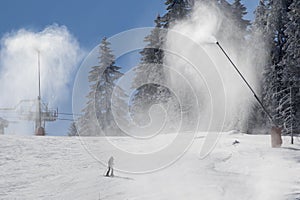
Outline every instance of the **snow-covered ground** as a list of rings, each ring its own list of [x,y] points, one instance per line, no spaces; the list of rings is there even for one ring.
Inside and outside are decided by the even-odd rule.
[[[95,199],[107,199],[126,200],[141,199],[145,200],[152,199],[158,200],[173,199],[202,199],[206,200],[221,199],[242,199],[264,200],[300,199],[300,140],[296,139],[296,145],[289,145],[289,138],[285,136],[283,147],[276,149],[270,148],[270,136],[262,135],[258,136],[241,134],[223,133],[214,151],[204,159],[199,159],[200,146],[203,142],[204,137],[197,137],[190,148],[178,161],[163,169],[150,173],[138,174],[115,172],[116,177],[110,178],[102,176],[106,168],[97,161],[84,146],[79,138],[60,137],[0,136],[0,199]],[[100,154],[107,156],[114,153],[100,145],[104,138],[87,138],[91,143],[96,145]],[[142,144],[131,143],[129,138],[116,138],[122,145],[137,146]],[[115,159],[116,166],[125,161],[120,158]],[[234,140],[241,142],[233,145]]]

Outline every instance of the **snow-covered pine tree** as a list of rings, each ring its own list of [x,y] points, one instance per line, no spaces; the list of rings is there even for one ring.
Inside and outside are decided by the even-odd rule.
[[[284,45],[284,51],[286,52],[283,58],[282,63],[282,64],[285,68],[283,76],[283,80],[287,83],[287,86],[294,87],[299,87],[300,85],[300,1],[295,1],[289,6],[290,10],[288,14],[288,18],[289,20],[287,24],[285,25],[286,27],[285,34],[287,37],[286,43]]]
[[[81,136],[93,136],[100,135],[101,130],[99,126],[98,127],[98,122],[100,109],[98,104],[96,100],[96,96],[97,96],[99,92],[97,89],[98,80],[100,79],[101,70],[99,66],[93,66],[91,70],[89,72],[88,80],[90,84],[90,90],[87,96],[86,95],[87,100],[86,107],[83,108],[82,113],[83,111],[83,116],[79,118],[78,125],[78,130]]]
[[[284,128],[282,133],[285,134],[292,134],[294,129],[297,125],[296,114],[295,110],[297,99],[295,95],[296,94],[294,88],[290,87],[277,93],[277,95],[282,93],[284,95],[280,100],[278,104],[277,110],[280,115],[282,122],[283,128]],[[299,100],[298,98],[298,102],[299,104]]]
[[[285,54],[283,64],[287,66],[286,67],[284,78],[287,81],[289,86],[295,87],[299,87],[300,83],[300,47],[300,2],[295,0],[291,5],[289,8],[290,8],[290,12],[288,14],[289,21],[286,26],[285,34],[286,34],[288,38],[284,48],[286,52],[286,56]]]
[[[112,97],[113,91],[117,86],[117,93],[114,93],[120,101],[125,97],[125,93],[121,88],[116,85],[117,80],[123,75],[120,71],[121,67],[115,66],[115,59],[110,48],[110,44],[105,37],[101,42],[100,49],[100,68],[102,72],[97,83],[97,91],[100,91],[96,95],[96,103],[98,103],[100,108],[99,113],[97,113],[97,117],[102,130],[104,131],[106,135],[118,135],[122,134],[119,128],[114,119],[112,108],[113,110],[112,101]],[[121,107],[117,109],[125,110],[126,108],[126,102],[121,106],[120,102],[114,102]],[[119,113],[126,114],[126,111],[124,112]],[[122,118],[122,115],[117,117]]]
[[[255,14],[255,18],[251,26],[251,36],[249,40],[250,43],[256,45],[252,45],[255,49],[252,54],[252,59],[255,61],[254,66],[257,70],[257,75],[261,81],[263,78],[260,72],[264,69],[269,69],[265,66],[270,66],[269,46],[271,42],[271,37],[268,33],[267,28],[267,19],[268,7],[267,9],[268,0],[260,0],[259,4],[256,9],[254,13]],[[263,130],[263,129],[268,121],[268,117],[267,116],[257,102],[255,101],[251,108],[249,117],[248,122],[247,132],[252,133],[257,133],[258,130]],[[258,93],[258,97],[262,100],[262,93],[263,89],[261,84]],[[265,104],[265,102],[262,103]]]
[[[128,127],[129,121],[129,104],[126,100],[128,99],[127,93],[126,95],[122,87],[117,84],[115,84],[114,90],[112,96],[111,108],[113,109],[113,113],[114,121],[113,123],[114,127],[112,131],[114,131],[113,135],[123,135],[123,130],[119,129],[122,127]]]
[[[248,27],[250,26],[250,21],[245,19],[244,18],[247,13],[247,9],[246,8],[241,2],[241,0],[235,0],[232,5],[233,22],[238,29],[240,34],[235,36],[239,36],[235,39],[237,40],[243,44],[248,31]]]
[[[252,32],[257,33],[258,31],[260,35],[261,33],[261,37],[264,37],[265,35],[267,23],[267,17],[268,7],[267,9],[268,0],[260,0],[258,5],[254,12],[255,16],[254,22],[253,22],[251,27],[252,31]]]
[[[165,5],[167,6],[166,11],[167,9],[167,13],[161,18],[161,22],[162,22],[164,28],[169,28],[171,24],[178,20],[181,20],[187,17],[191,10],[192,5],[193,5],[192,1],[186,0],[166,0]]]
[[[131,110],[132,114],[141,124],[146,123],[150,120],[145,117],[145,111],[148,111],[151,105],[156,104],[166,103],[170,95],[169,90],[165,87],[156,83],[166,83],[166,75],[163,66],[164,53],[162,49],[166,35],[165,29],[162,29],[161,18],[159,15],[155,20],[156,26],[151,32],[144,40],[147,44],[145,48],[140,52],[141,56],[141,61],[138,67],[134,70],[135,76],[132,84],[132,88],[136,90],[132,100]],[[150,84],[144,84],[145,82]]]
[[[113,91],[116,87],[117,92],[115,93],[117,101],[116,100],[115,104],[121,106],[117,108],[121,110],[126,110],[126,103],[122,104],[120,103],[125,96],[124,91],[116,85],[116,81],[123,75],[120,71],[120,67],[115,66],[115,59],[110,48],[110,44],[105,37],[103,39],[100,45],[99,67],[95,65],[89,73],[90,91],[87,97],[88,101],[86,106],[83,110],[84,114],[79,123],[82,130],[80,130],[80,135],[99,135],[103,134],[110,135],[117,135],[122,134],[114,119],[112,111],[113,107],[112,102],[112,97]],[[118,116],[119,118],[123,117],[126,118],[126,112],[121,112],[120,110],[119,114],[124,114],[124,116]]]
[[[280,92],[287,88],[286,82],[283,81],[283,75],[284,67],[281,62],[285,54],[284,46],[287,40],[287,37],[285,33],[286,26],[285,26],[288,22],[288,18],[289,6],[293,0],[269,0],[267,7],[268,7],[267,20],[267,35],[270,36],[270,44],[271,42],[270,51],[270,65],[266,66],[265,71],[263,94],[264,102],[268,105],[268,109],[271,111],[274,118],[278,124],[283,124],[282,116],[280,116],[280,112],[277,108],[279,104],[281,98],[287,94]]]
[[[75,121],[74,123],[73,121],[70,125],[69,129],[68,136],[79,136],[76,125]]]
[[[244,18],[247,13],[247,9],[246,8],[241,2],[241,0],[235,0],[232,5],[232,9],[234,17],[234,21],[235,21],[237,26],[242,30],[247,30],[248,26],[250,25],[250,21],[245,19]]]
[[[221,9],[224,13],[231,14],[232,12],[232,5],[226,0],[219,0],[219,4]]]
[[[295,1],[289,6],[288,19],[288,23],[284,26],[286,27],[285,34],[287,37],[286,44],[285,42],[284,47],[285,54],[280,64],[284,68],[283,75],[283,81],[289,89],[290,93],[290,105],[287,107],[281,107],[282,116],[284,119],[284,123],[296,131],[300,131],[300,123],[299,125],[300,117],[300,96],[299,92],[300,84],[300,1]],[[290,112],[286,112],[284,111],[290,108]],[[292,129],[287,132],[291,133]]]

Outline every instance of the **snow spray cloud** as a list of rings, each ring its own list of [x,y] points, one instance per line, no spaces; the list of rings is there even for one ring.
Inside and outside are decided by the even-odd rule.
[[[43,30],[39,32],[23,29],[16,32],[8,33],[1,39],[0,62],[0,89],[1,93],[0,104],[0,108],[17,108],[13,112],[23,109],[27,109],[34,111],[35,107],[32,103],[16,105],[22,100],[33,100],[37,98],[38,94],[38,52],[40,52],[41,74],[41,88],[42,100],[49,103],[49,106],[56,106],[67,99],[70,95],[70,91],[68,85],[72,77],[72,74],[78,65],[79,60],[82,58],[83,54],[76,39],[70,33],[65,26],[59,26],[55,24],[47,27]],[[22,134],[26,133],[33,134],[33,127],[32,123],[19,123],[17,124],[10,124],[9,128],[6,132],[11,133]]]
[[[83,145],[91,155],[101,163],[105,165],[112,153],[118,162],[117,169],[124,172],[139,173],[153,172],[168,166],[176,161],[190,146],[196,134],[202,131],[205,138],[200,151],[200,158],[206,157],[214,148],[221,132],[225,130],[245,128],[250,107],[254,100],[252,95],[216,44],[217,40],[223,46],[253,88],[257,91],[262,70],[255,67],[254,60],[258,61],[255,46],[260,45],[254,42],[253,46],[247,44],[247,48],[243,48],[239,40],[244,34],[230,18],[229,14],[222,11],[212,4],[196,3],[193,11],[189,19],[178,22],[168,30],[160,29],[167,36],[164,48],[164,59],[163,67],[168,81],[153,79],[150,82],[141,78],[140,83],[132,88],[132,81],[136,71],[142,71],[150,73],[139,65],[127,72],[118,82],[117,86],[114,90],[111,101],[114,120],[127,138],[123,140],[119,138],[107,137],[97,144],[88,138],[80,137]],[[155,103],[137,118],[132,117],[130,111],[132,104],[131,100],[137,89],[150,84],[156,84],[168,89],[175,98],[166,105]],[[143,39],[150,34],[153,28],[140,28],[123,32],[108,39],[111,44],[116,59],[128,53],[142,50],[145,46]],[[98,47],[95,48],[82,64],[77,76],[73,93],[73,112],[77,113],[82,110],[86,93],[82,94],[82,91],[89,91],[87,78],[89,69],[93,66],[98,65]],[[125,90],[127,105],[122,109],[128,111],[128,121],[118,116],[121,108],[118,104],[120,97],[119,87]],[[102,132],[100,125],[95,135],[111,136],[109,132]],[[148,68],[161,68],[154,63],[148,63]],[[95,114],[92,118],[87,121],[98,122]],[[148,124],[138,123],[144,120],[140,118],[147,118]],[[173,128],[172,134],[164,134],[169,131],[169,127]],[[103,153],[100,149],[109,149],[108,153]],[[79,120],[78,129],[82,127]],[[148,46],[148,48],[158,48]]]
[[[240,43],[241,39],[245,33],[241,31],[230,17],[229,13],[225,13],[212,3],[204,3],[198,2],[195,6],[190,18],[186,20],[180,21],[172,26],[173,32],[169,32],[167,39],[166,48],[173,51],[177,51],[184,56],[196,59],[195,64],[200,72],[216,67],[218,72],[221,76],[225,88],[226,98],[218,97],[220,90],[218,83],[213,81],[209,83],[209,87],[219,102],[225,102],[227,115],[224,127],[226,131],[234,129],[242,131],[247,130],[247,118],[249,114],[251,105],[253,104],[254,99],[252,94],[216,44],[217,40],[222,45],[247,80],[254,88],[257,92],[260,78],[258,74],[262,74],[262,68],[259,70],[255,68],[254,61],[258,59],[254,57],[257,45],[255,42],[253,45]],[[211,114],[219,115],[217,114],[223,110],[216,110],[216,113],[210,113],[210,95],[203,88],[204,83],[201,83],[197,76],[193,76],[195,69],[189,68],[179,59],[171,55],[167,55],[164,62],[182,73],[186,74],[193,82],[197,83],[200,97],[202,103],[200,108],[201,116],[207,116]],[[180,32],[193,40],[205,50],[206,54],[199,52],[194,45],[189,45],[183,40],[178,39],[177,35],[173,35],[174,31]],[[202,60],[208,55],[213,62],[213,66],[206,65]],[[181,87],[179,82],[171,77],[171,84],[177,87]],[[209,80],[216,80],[215,74],[211,73],[205,78]],[[207,122],[205,117],[201,120],[201,126],[205,126]],[[218,130],[220,128],[214,127]]]
[[[206,124],[205,131],[210,131],[212,127],[218,127],[221,132],[225,116],[225,104],[223,101],[219,102],[218,98],[224,99],[225,97],[222,80],[215,66],[207,70],[200,71],[196,64],[198,60],[176,49],[163,48],[164,55],[171,55],[181,62],[193,70],[193,79],[196,75],[203,85],[199,88],[196,81],[192,80],[189,73],[184,73],[171,65],[151,63],[147,63],[148,67],[153,68],[160,68],[163,66],[166,73],[172,78],[180,82],[180,87],[170,81],[154,80],[150,81],[142,79],[139,84],[132,87],[132,82],[137,69],[149,73],[139,65],[125,73],[114,88],[111,100],[114,120],[126,137],[126,141],[119,137],[111,137],[111,131],[106,132],[102,130],[96,117],[95,107],[94,110],[94,115],[89,119],[78,120],[77,126],[80,136],[85,136],[84,132],[84,128],[89,122],[98,123],[98,127],[92,135],[106,136],[96,142],[87,137],[80,137],[83,147],[101,164],[106,165],[107,160],[112,154],[117,161],[116,168],[121,171],[132,173],[143,173],[152,172],[169,166],[181,157],[191,145],[195,137],[199,132],[199,125],[203,117],[199,116],[202,101],[197,93],[202,89],[204,93],[213,94],[210,98],[209,115],[205,116]],[[155,84],[169,89],[175,98],[166,105],[154,103],[144,114],[141,118],[149,117],[148,124],[140,124],[138,119],[132,117],[130,113],[132,97],[137,89],[147,84]],[[99,65],[99,47],[95,47],[83,62],[79,69],[74,83],[73,96],[73,112],[77,113],[81,112],[85,105],[85,97],[89,91],[88,74],[92,67]],[[154,27],[129,30],[118,34],[106,40],[110,42],[114,54],[117,59],[130,52],[139,51],[145,47],[144,38],[150,34]],[[199,51],[202,55],[207,54],[202,47],[193,40],[182,34],[176,31],[162,29],[163,34],[169,33],[175,36],[178,40],[185,41],[186,45],[193,46],[195,51]],[[202,147],[202,157],[206,156],[215,145],[217,139],[216,134],[212,137],[208,137]],[[126,94],[123,98],[127,103],[123,109],[118,103],[120,99],[120,87],[124,90]],[[214,66],[209,56],[202,56],[202,62],[208,66]],[[119,116],[120,109],[128,111],[128,118],[125,120]],[[218,93],[212,92],[209,86],[213,83],[219,89]],[[205,77],[211,77],[214,73],[214,79],[208,79]],[[172,130],[171,134],[165,134],[170,132],[170,126],[172,126]],[[189,95],[187,99],[182,93]],[[216,112],[219,111],[217,115],[211,114]],[[147,46],[147,48],[157,48],[155,47]],[[103,148],[108,151],[103,153]]]

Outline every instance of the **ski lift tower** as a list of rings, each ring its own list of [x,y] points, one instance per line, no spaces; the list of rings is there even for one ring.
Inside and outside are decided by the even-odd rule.
[[[37,54],[38,52],[38,93],[36,110],[35,129],[35,135],[42,136],[46,135],[45,134],[45,132],[44,127],[42,127],[41,110],[41,96],[40,79],[40,53],[38,50]]]
[[[58,110],[49,110],[47,105],[42,104],[41,97],[41,87],[40,68],[40,53],[38,50],[38,93],[35,117],[35,135],[40,136],[44,136],[45,134],[45,122],[48,121],[56,121],[58,116]]]
[[[35,135],[40,136],[44,136],[45,134],[45,123],[48,122],[52,122],[57,120],[58,118],[58,109],[49,109],[47,104],[46,104],[42,102],[41,93],[41,88],[40,67],[40,53],[41,52],[37,51],[38,55],[38,95],[37,99],[26,100],[26,99],[21,100],[16,106],[9,108],[0,108],[0,111],[4,111],[10,113],[16,113],[19,117],[20,120],[35,122]],[[3,129],[7,127],[7,122],[9,122],[5,120],[0,117],[0,134],[3,133]]]

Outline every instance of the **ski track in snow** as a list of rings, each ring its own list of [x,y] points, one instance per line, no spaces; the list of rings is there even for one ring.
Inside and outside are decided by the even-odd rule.
[[[123,173],[116,171],[116,177],[112,178],[102,176],[107,169],[91,156],[83,147],[79,137],[50,137],[10,136],[4,135],[0,136],[0,199],[99,199],[104,200],[117,199],[128,199],[132,200],[143,199],[148,200],[153,199],[157,200],[172,199],[232,199],[263,200],[300,199],[300,145],[289,145],[289,137],[284,137],[284,147],[275,149],[270,148],[270,136],[260,136],[223,133],[214,151],[204,159],[199,159],[200,148],[204,138],[199,136],[185,155],[172,165],[156,172],[138,175],[134,174]],[[92,145],[99,145],[104,138],[88,138]],[[134,145],[126,137],[115,139],[123,144]],[[98,152],[109,156],[110,150],[100,148]],[[231,145],[237,139],[239,144]]]

